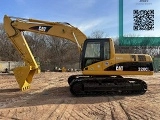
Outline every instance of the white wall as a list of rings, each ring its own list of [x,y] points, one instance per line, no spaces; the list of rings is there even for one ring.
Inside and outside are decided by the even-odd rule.
[[[7,61],[0,61],[0,72],[4,72],[6,68],[7,68],[7,69],[12,71],[15,67],[22,66],[23,66],[23,62]]]

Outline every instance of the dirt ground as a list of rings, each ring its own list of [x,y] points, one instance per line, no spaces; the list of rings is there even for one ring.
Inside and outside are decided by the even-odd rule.
[[[19,91],[14,75],[0,75],[0,119],[5,120],[33,120],[31,119],[38,120],[50,120],[48,119],[55,120],[159,120],[160,118],[160,73],[156,73],[152,76],[136,76],[136,78],[140,78],[144,80],[148,85],[148,91],[143,95],[110,95],[100,96],[80,97],[76,97],[72,96],[69,90],[67,79],[69,75],[76,74],[80,74],[80,72],[65,73],[51,72],[47,72],[41,73],[35,76],[31,85],[31,89],[24,92]]]

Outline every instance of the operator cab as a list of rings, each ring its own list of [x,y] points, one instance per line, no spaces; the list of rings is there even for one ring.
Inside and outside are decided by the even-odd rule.
[[[97,62],[103,61],[104,60],[108,60],[110,59],[112,55],[110,54],[112,53],[111,50],[110,45],[111,47],[111,39],[109,38],[103,38],[105,39],[100,38],[98,39],[89,39],[85,40],[83,47],[82,53],[81,56],[81,68],[82,70],[86,67]]]

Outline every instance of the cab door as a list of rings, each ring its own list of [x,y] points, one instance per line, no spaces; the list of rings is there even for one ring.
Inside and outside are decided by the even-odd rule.
[[[109,40],[107,39],[87,39],[84,44],[83,47],[81,59],[81,69],[83,70],[85,67],[86,71],[88,67],[86,67],[96,63],[103,61],[107,59],[107,60],[110,59],[110,49],[109,45],[110,47]],[[101,70],[103,68],[101,64],[100,66]]]

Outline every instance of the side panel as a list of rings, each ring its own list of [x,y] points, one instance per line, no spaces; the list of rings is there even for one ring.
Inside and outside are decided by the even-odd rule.
[[[114,64],[110,66],[108,65],[112,63],[111,61],[101,61],[103,62],[99,62],[86,67],[83,71],[82,71],[84,75],[153,75],[153,69],[152,62],[126,62]],[[98,69],[97,70],[97,66],[101,66],[102,65],[103,68],[106,68],[104,69],[101,69],[101,67]]]

